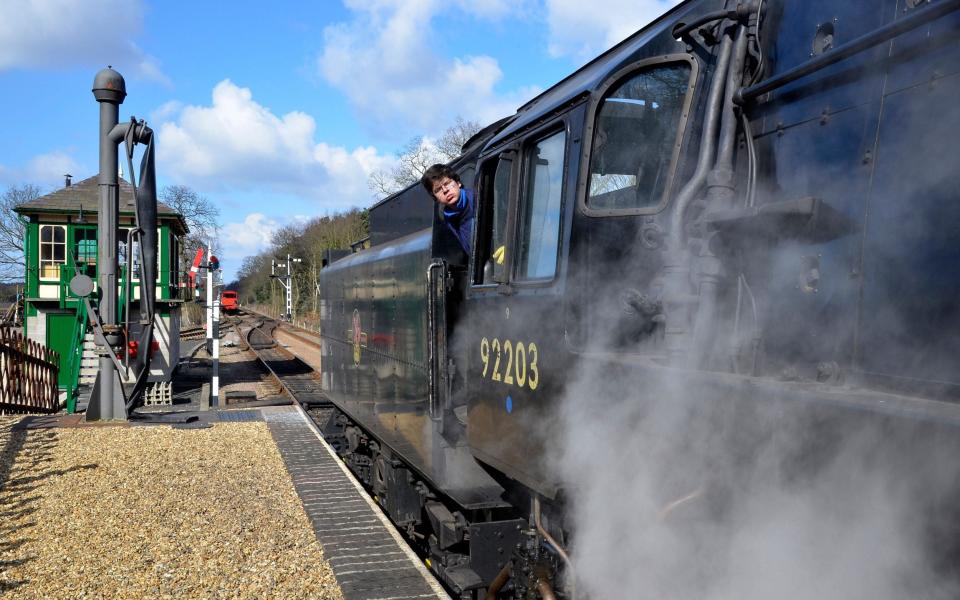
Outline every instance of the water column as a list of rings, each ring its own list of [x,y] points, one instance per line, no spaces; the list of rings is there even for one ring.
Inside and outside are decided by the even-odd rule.
[[[86,416],[86,421],[127,420],[126,408],[117,370],[110,356],[112,349],[120,346],[121,334],[117,319],[117,239],[119,203],[118,144],[111,137],[111,133],[118,123],[119,107],[126,95],[124,78],[109,66],[96,74],[92,91],[100,107],[99,166],[98,260],[100,301],[99,313],[108,347],[104,347],[101,340],[97,340],[97,351],[99,355],[99,373],[98,384],[90,401]]]

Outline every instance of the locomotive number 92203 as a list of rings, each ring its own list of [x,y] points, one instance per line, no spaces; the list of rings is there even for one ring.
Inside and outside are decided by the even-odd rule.
[[[539,384],[538,347],[534,342],[525,343],[521,341],[501,340],[497,338],[490,339],[483,337],[480,342],[480,357],[483,364],[482,376],[503,384],[536,390]]]

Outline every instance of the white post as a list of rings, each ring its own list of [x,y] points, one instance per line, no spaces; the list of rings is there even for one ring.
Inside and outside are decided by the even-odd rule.
[[[212,375],[211,390],[210,407],[219,407],[219,336],[220,304],[219,295],[217,295],[213,302],[213,338],[212,343],[213,347],[212,352]]]
[[[286,321],[293,323],[292,306],[292,278],[291,259],[290,254],[287,255],[286,272]]]
[[[209,260],[212,250],[208,245],[208,250],[206,264],[207,264],[206,301],[206,348],[208,353],[212,354],[213,326],[213,275],[212,271],[209,267]]]

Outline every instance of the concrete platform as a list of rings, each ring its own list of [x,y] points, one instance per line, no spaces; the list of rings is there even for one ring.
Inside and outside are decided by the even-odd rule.
[[[371,498],[340,463],[334,451],[323,439],[313,423],[299,406],[271,407],[259,409],[266,420],[327,559],[330,563],[346,600],[408,600],[434,598],[447,600],[449,596],[405,543]]]

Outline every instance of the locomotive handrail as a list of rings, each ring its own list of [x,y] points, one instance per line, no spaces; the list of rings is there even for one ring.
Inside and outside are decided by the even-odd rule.
[[[441,259],[436,259],[427,267],[427,303],[428,333],[427,337],[428,349],[428,409],[431,420],[440,421],[443,415],[440,400],[441,390],[445,390],[445,379],[444,375],[445,359],[439,346],[437,336],[442,325],[444,329],[442,333],[445,337],[445,320],[441,323],[437,316],[444,314],[439,307],[437,290],[436,289],[438,280],[434,273],[439,270],[440,294],[442,296],[447,263]]]
[[[772,91],[803,77],[891,39],[896,36],[914,29],[960,8],[960,0],[942,0],[918,11],[908,16],[881,27],[787,71],[777,76],[748,87],[742,87],[734,93],[734,102],[738,105],[745,105],[765,93]]]

